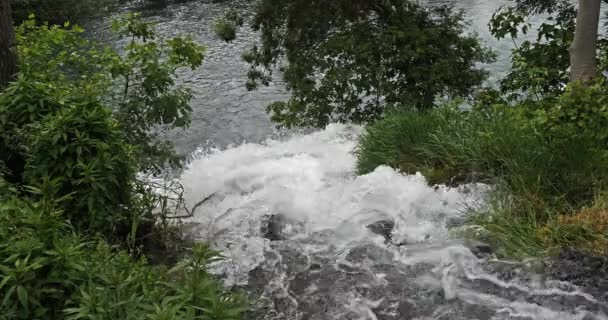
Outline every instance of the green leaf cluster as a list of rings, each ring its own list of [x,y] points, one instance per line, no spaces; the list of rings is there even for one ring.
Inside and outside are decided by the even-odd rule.
[[[322,127],[332,122],[365,122],[379,118],[386,110],[398,105],[408,105],[423,109],[432,109],[438,96],[469,97],[486,78],[486,72],[478,68],[479,63],[490,62],[494,56],[483,47],[476,36],[465,33],[466,25],[462,12],[455,12],[448,7],[428,9],[411,0],[371,1],[339,0],[335,1],[283,0],[261,0],[256,5],[253,27],[260,32],[261,45],[252,47],[243,57],[250,65],[248,88],[255,89],[259,84],[268,85],[277,67],[282,72],[286,85],[293,95],[290,100],[271,104],[267,109],[278,124],[287,127],[301,126]]]
[[[0,319],[111,319],[156,320],[167,319],[230,320],[239,319],[243,304],[239,296],[228,292],[205,271],[208,264],[223,258],[218,253],[201,244],[194,245],[191,257],[183,260],[172,269],[151,266],[145,259],[135,260],[126,252],[118,251],[99,240],[79,236],[63,218],[63,214],[55,207],[56,203],[47,203],[11,198],[0,203]]]
[[[576,16],[576,8],[571,1],[562,0],[556,1],[522,0],[509,7],[503,7],[493,15],[489,25],[491,33],[498,39],[510,36],[516,45],[512,52],[512,64],[511,69],[505,78],[500,81],[500,89],[502,94],[512,101],[527,100],[540,100],[547,96],[553,96],[561,93],[569,80],[570,54],[569,50],[573,41]],[[533,28],[529,18],[545,14],[546,18],[536,29],[537,37],[533,40],[525,40],[519,44],[515,43],[519,37],[528,34]]]
[[[237,10],[233,8],[230,8],[225,11],[224,15],[220,17],[215,19],[213,23],[213,29],[217,36],[227,42],[229,42],[236,39],[237,29],[243,26],[244,20]]]
[[[17,28],[20,62],[20,72],[17,79],[0,95],[0,161],[5,169],[7,180],[17,185],[47,185],[44,190],[52,190],[52,195],[62,199],[62,211],[78,229],[90,233],[100,232],[120,238],[130,230],[129,224],[144,217],[154,224],[150,206],[140,201],[142,197],[156,201],[135,177],[138,172],[159,172],[168,165],[179,166],[179,160],[171,144],[158,138],[162,130],[185,127],[190,123],[190,101],[192,94],[189,89],[176,84],[177,74],[180,68],[198,68],[203,61],[203,49],[188,37],[158,39],[153,25],[143,21],[135,13],[114,21],[113,28],[119,35],[130,39],[123,52],[84,39],[81,28],[66,23],[62,26],[38,25],[33,17]]]
[[[541,106],[535,111],[529,106],[522,107],[496,106],[492,109],[465,111],[449,106],[426,112],[411,110],[392,114],[368,126],[359,143],[357,151],[359,172],[363,174],[373,171],[380,165],[387,165],[409,174],[422,173],[431,185],[444,184],[451,186],[480,182],[491,184],[492,188],[481,211],[468,212],[472,223],[484,226],[483,241],[489,241],[501,253],[531,255],[542,254],[549,250],[576,246],[584,249],[599,246],[594,241],[608,235],[608,230],[590,232],[583,223],[564,225],[560,220],[596,204],[598,195],[605,194],[608,177],[608,154],[606,150],[605,128],[587,126],[587,109],[597,109],[588,115],[600,116],[601,108],[586,103],[600,98],[593,88],[571,86],[558,103],[582,103],[581,109],[551,108],[541,117]],[[539,117],[533,121],[532,115]]]

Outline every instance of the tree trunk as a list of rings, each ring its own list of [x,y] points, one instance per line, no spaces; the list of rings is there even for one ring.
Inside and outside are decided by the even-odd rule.
[[[571,81],[587,81],[593,79],[597,74],[596,55],[597,41],[601,2],[603,0],[579,0],[579,4],[574,39],[571,49]]]
[[[15,76],[17,72],[17,56],[15,50],[16,41],[15,40],[15,35],[13,25],[11,8],[9,0],[0,0],[0,91],[4,89]]]
[[[15,35],[13,27],[12,14],[9,0],[0,0],[0,91],[4,89],[17,73],[17,56],[15,50]]]

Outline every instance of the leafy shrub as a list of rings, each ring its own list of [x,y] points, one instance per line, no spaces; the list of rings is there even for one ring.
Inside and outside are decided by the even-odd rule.
[[[510,6],[503,6],[494,14],[490,22],[490,31],[498,40],[510,35],[514,42],[521,34],[525,35],[535,27],[537,35],[533,41],[524,40],[512,50],[512,64],[511,69],[507,76],[500,81],[501,90],[510,100],[527,100],[540,101],[547,97],[554,96],[561,93],[564,87],[569,81],[570,56],[569,52],[574,36],[576,13],[576,4],[567,0],[558,0],[554,1],[517,1]],[[543,22],[537,26],[532,25],[532,16],[543,16]]]
[[[154,25],[140,20],[138,14],[130,14],[113,22],[112,28],[119,35],[131,39],[122,55],[117,50],[88,40],[82,35],[83,29],[68,24],[64,27],[43,25],[37,26],[34,20],[28,20],[17,29],[20,59],[20,76],[27,82],[35,81],[52,88],[53,94],[59,101],[69,98],[83,99],[97,97],[113,110],[113,116],[121,125],[127,143],[132,145],[141,170],[159,172],[166,165],[179,166],[179,157],[175,154],[172,144],[159,138],[162,132],[175,128],[183,128],[189,125],[191,109],[189,105],[193,93],[188,88],[176,85],[176,72],[180,67],[197,68],[202,64],[204,49],[188,37],[177,37],[170,39],[157,39]]]
[[[213,26],[215,32],[217,36],[224,40],[224,41],[229,42],[236,38],[236,28],[237,28],[233,22],[222,18],[218,18],[220,19],[215,20]]]
[[[420,171],[431,177],[431,183],[445,183],[453,179],[475,180],[505,185],[510,191],[542,206],[560,207],[587,204],[594,198],[595,190],[602,181],[608,181],[606,155],[601,148],[601,141],[583,135],[571,136],[567,139],[560,139],[539,127],[522,120],[518,114],[507,108],[489,114],[452,110],[440,110],[428,113],[421,113],[413,111],[396,114],[369,126],[360,142],[358,169],[364,174],[379,165],[390,165],[410,173]],[[419,131],[418,126],[425,126],[430,122],[430,126]]]
[[[226,10],[223,16],[218,18],[214,20],[213,24],[213,28],[216,35],[220,38],[227,42],[233,41],[236,37],[237,29],[243,25],[244,20],[236,9],[231,8]]]
[[[526,104],[523,112],[526,118],[558,137],[569,137],[577,135],[582,135],[604,143],[603,147],[608,146],[608,130],[606,130],[608,123],[608,86],[604,79],[597,79],[592,83],[586,83],[584,84],[579,82],[571,83],[566,87],[563,93],[556,97],[547,98],[539,102],[531,104]]]
[[[269,85],[277,66],[292,94],[290,100],[273,103],[267,107],[273,121],[284,127],[323,127],[332,122],[365,122],[380,119],[390,106],[403,104],[412,105],[422,110],[435,107],[437,96],[468,97],[486,80],[487,72],[477,67],[481,63],[493,61],[493,54],[481,45],[477,37],[467,33],[463,14],[448,7],[427,8],[412,0],[385,1],[381,0],[350,0],[328,1],[290,0],[262,0],[257,3],[253,20],[254,29],[260,31],[260,44],[253,46],[247,55],[250,65],[248,88],[255,89],[258,84]]]
[[[151,267],[143,254],[139,260],[134,258],[140,236],[167,239],[169,234],[157,235],[158,230],[170,229],[170,224],[154,215],[176,211],[168,203],[168,197],[154,194],[150,183],[136,179],[137,171],[158,171],[175,157],[170,145],[158,140],[152,132],[161,125],[169,128],[186,126],[189,122],[191,91],[175,86],[175,71],[182,67],[197,68],[202,62],[202,49],[189,38],[178,37],[164,41],[156,40],[152,26],[132,15],[114,24],[115,31],[132,39],[124,56],[106,46],[92,43],[83,38],[79,27],[38,25],[31,19],[18,28],[21,70],[17,80],[0,94],[0,319],[204,319],[231,320],[240,318],[243,303],[239,296],[228,292],[205,271],[208,264],[222,258],[218,253],[201,244],[194,245],[191,255],[169,270],[165,266]],[[119,251],[107,244],[108,240],[130,251]]]
[[[182,67],[197,68],[203,61],[203,49],[187,37],[177,37],[166,40],[156,40],[153,25],[139,21],[137,15],[130,15],[112,24],[116,33],[132,38],[123,55],[106,46],[90,42],[82,36],[83,30],[75,26],[59,26],[37,25],[33,19],[27,21],[18,28],[20,71],[18,78],[0,96],[0,161],[6,165],[7,180],[18,185],[39,185],[52,180],[55,196],[63,198],[63,212],[81,232],[90,233],[101,232],[106,236],[124,241],[127,234],[133,237],[147,235],[155,226],[154,205],[161,199],[151,194],[151,190],[135,178],[135,173],[139,171],[159,173],[166,165],[179,165],[179,158],[174,152],[171,144],[158,138],[163,129],[188,126],[190,119],[190,90],[175,85],[175,72]]]
[[[229,320],[238,319],[241,312],[242,302],[238,296],[227,292],[205,271],[206,265],[221,258],[218,253],[201,244],[194,246],[191,257],[184,260],[170,270],[152,267],[144,260],[134,260],[127,253],[114,250],[103,242],[84,238],[73,232],[69,224],[62,219],[62,213],[54,208],[55,202],[39,203],[13,198],[0,203],[0,303],[0,319],[180,319],[208,319]]]
[[[130,223],[128,207],[133,196],[133,183],[137,167],[130,145],[125,143],[122,131],[117,121],[113,119],[111,111],[95,102],[71,102],[52,116],[47,117],[30,135],[32,141],[28,143],[28,157],[25,171],[26,181],[31,185],[48,178],[58,184],[56,198],[69,196],[62,204],[63,210],[70,221],[81,230],[99,231],[111,235],[119,226]]]

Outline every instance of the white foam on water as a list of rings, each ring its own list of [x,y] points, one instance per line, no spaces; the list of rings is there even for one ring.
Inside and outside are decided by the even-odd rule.
[[[381,219],[392,219],[396,222],[395,231],[396,238],[407,238],[411,241],[422,241],[430,237],[437,240],[448,238],[444,219],[462,214],[462,205],[471,196],[462,194],[455,189],[429,187],[421,175],[404,176],[387,167],[381,167],[372,173],[362,176],[356,176],[354,149],[362,127],[338,124],[329,126],[326,130],[307,135],[297,135],[286,141],[268,141],[263,144],[244,144],[225,150],[211,150],[190,163],[182,177],[185,188],[187,206],[192,207],[200,200],[214,193],[218,200],[204,206],[191,221],[205,226],[201,234],[203,239],[213,242],[232,237],[233,241],[239,238],[245,242],[235,250],[235,242],[230,251],[236,250],[248,257],[238,256],[238,263],[246,269],[253,269],[260,260],[250,256],[260,254],[263,249],[259,241],[263,241],[259,232],[261,217],[270,214],[281,214],[302,225],[303,229],[295,237],[323,230],[333,230],[335,244],[346,243],[372,236],[365,226]]]
[[[356,156],[353,152],[363,128],[353,125],[334,124],[321,131],[306,135],[295,135],[283,141],[270,140],[260,144],[246,143],[223,150],[215,149],[199,151],[181,177],[188,207],[194,207],[200,200],[212,195],[211,199],[198,208],[190,222],[200,225],[198,238],[212,243],[229,258],[223,263],[215,266],[214,272],[224,274],[228,283],[242,285],[248,282],[248,273],[266,260],[265,252],[273,250],[260,231],[265,216],[280,214],[290,222],[285,232],[293,242],[314,234],[322,235],[317,242],[302,244],[301,249],[306,253],[345,249],[363,241],[382,245],[384,238],[367,230],[366,225],[381,220],[395,221],[394,241],[419,245],[391,249],[394,255],[394,263],[405,265],[428,263],[436,267],[428,271],[437,275],[418,282],[430,286],[441,286],[447,299],[461,299],[470,303],[491,305],[504,314],[550,316],[555,320],[572,318],[539,306],[506,300],[500,297],[468,291],[461,287],[461,279],[483,279],[506,289],[514,286],[484,272],[477,260],[466,247],[449,240],[446,220],[463,216],[466,208],[480,204],[484,194],[490,188],[482,185],[463,188],[430,187],[421,175],[403,175],[387,167],[379,167],[374,172],[361,176],[355,174]],[[354,297],[345,308],[358,311],[363,319],[375,319],[372,310],[379,302]],[[539,295],[575,295],[580,294],[553,289],[544,290],[533,286],[518,285],[516,289]],[[270,284],[276,294],[292,298],[280,282],[287,280],[280,277]],[[594,298],[581,294],[587,300]],[[346,263],[341,257],[339,263]]]

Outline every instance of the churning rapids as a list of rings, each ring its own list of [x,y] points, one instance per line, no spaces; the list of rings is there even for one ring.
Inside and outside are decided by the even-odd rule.
[[[227,284],[245,288],[253,299],[255,308],[249,319],[299,320],[304,319],[551,319],[606,319],[606,308],[593,296],[568,283],[553,280],[525,271],[526,267],[483,258],[483,248],[473,248],[451,238],[446,225],[457,224],[469,208],[480,205],[487,187],[480,185],[457,188],[429,187],[421,175],[404,176],[385,166],[363,176],[354,175],[355,156],[353,152],[361,127],[333,124],[325,130],[307,135],[296,135],[282,141],[270,140],[260,144],[244,144],[223,150],[200,151],[181,177],[190,207],[212,194],[190,222],[196,224],[195,235],[223,250],[228,259],[212,267],[213,271],[224,278]]]
[[[280,82],[255,92],[247,92],[244,87],[247,67],[239,55],[258,38],[250,29],[243,27],[236,42],[225,44],[214,37],[210,24],[229,6],[249,13],[249,2],[233,1],[218,3],[208,0],[178,2],[149,12],[145,16],[157,22],[162,35],[190,34],[208,47],[203,68],[195,72],[184,71],[183,82],[195,90],[192,127],[187,131],[173,132],[169,136],[181,153],[191,153],[206,140],[212,140],[218,149],[204,147],[195,152],[180,179],[186,188],[187,205],[192,208],[203,199],[212,196],[199,207],[189,223],[193,225],[192,236],[212,243],[229,258],[213,267],[213,272],[222,277],[228,285],[247,290],[255,309],[247,316],[251,320],[284,320],[511,319],[591,320],[608,318],[608,294],[602,290],[591,291],[562,280],[570,275],[552,278],[553,272],[535,273],[536,267],[493,260],[488,248],[465,243],[454,236],[449,227],[457,227],[469,209],[482,205],[487,186],[482,185],[457,188],[429,187],[422,176],[404,176],[384,166],[363,177],[354,174],[355,158],[353,151],[362,129],[358,126],[334,125],[315,133],[289,135],[280,139],[266,138],[277,136],[264,110],[268,103],[289,97]],[[498,54],[498,63],[486,66],[491,72],[493,81],[502,78],[509,65],[511,42],[493,40],[487,30],[487,21],[504,0],[424,0],[428,5],[449,4],[465,10],[472,27]],[[600,277],[605,283],[599,288],[608,288],[608,276]],[[575,257],[569,259],[577,266],[579,261]]]

